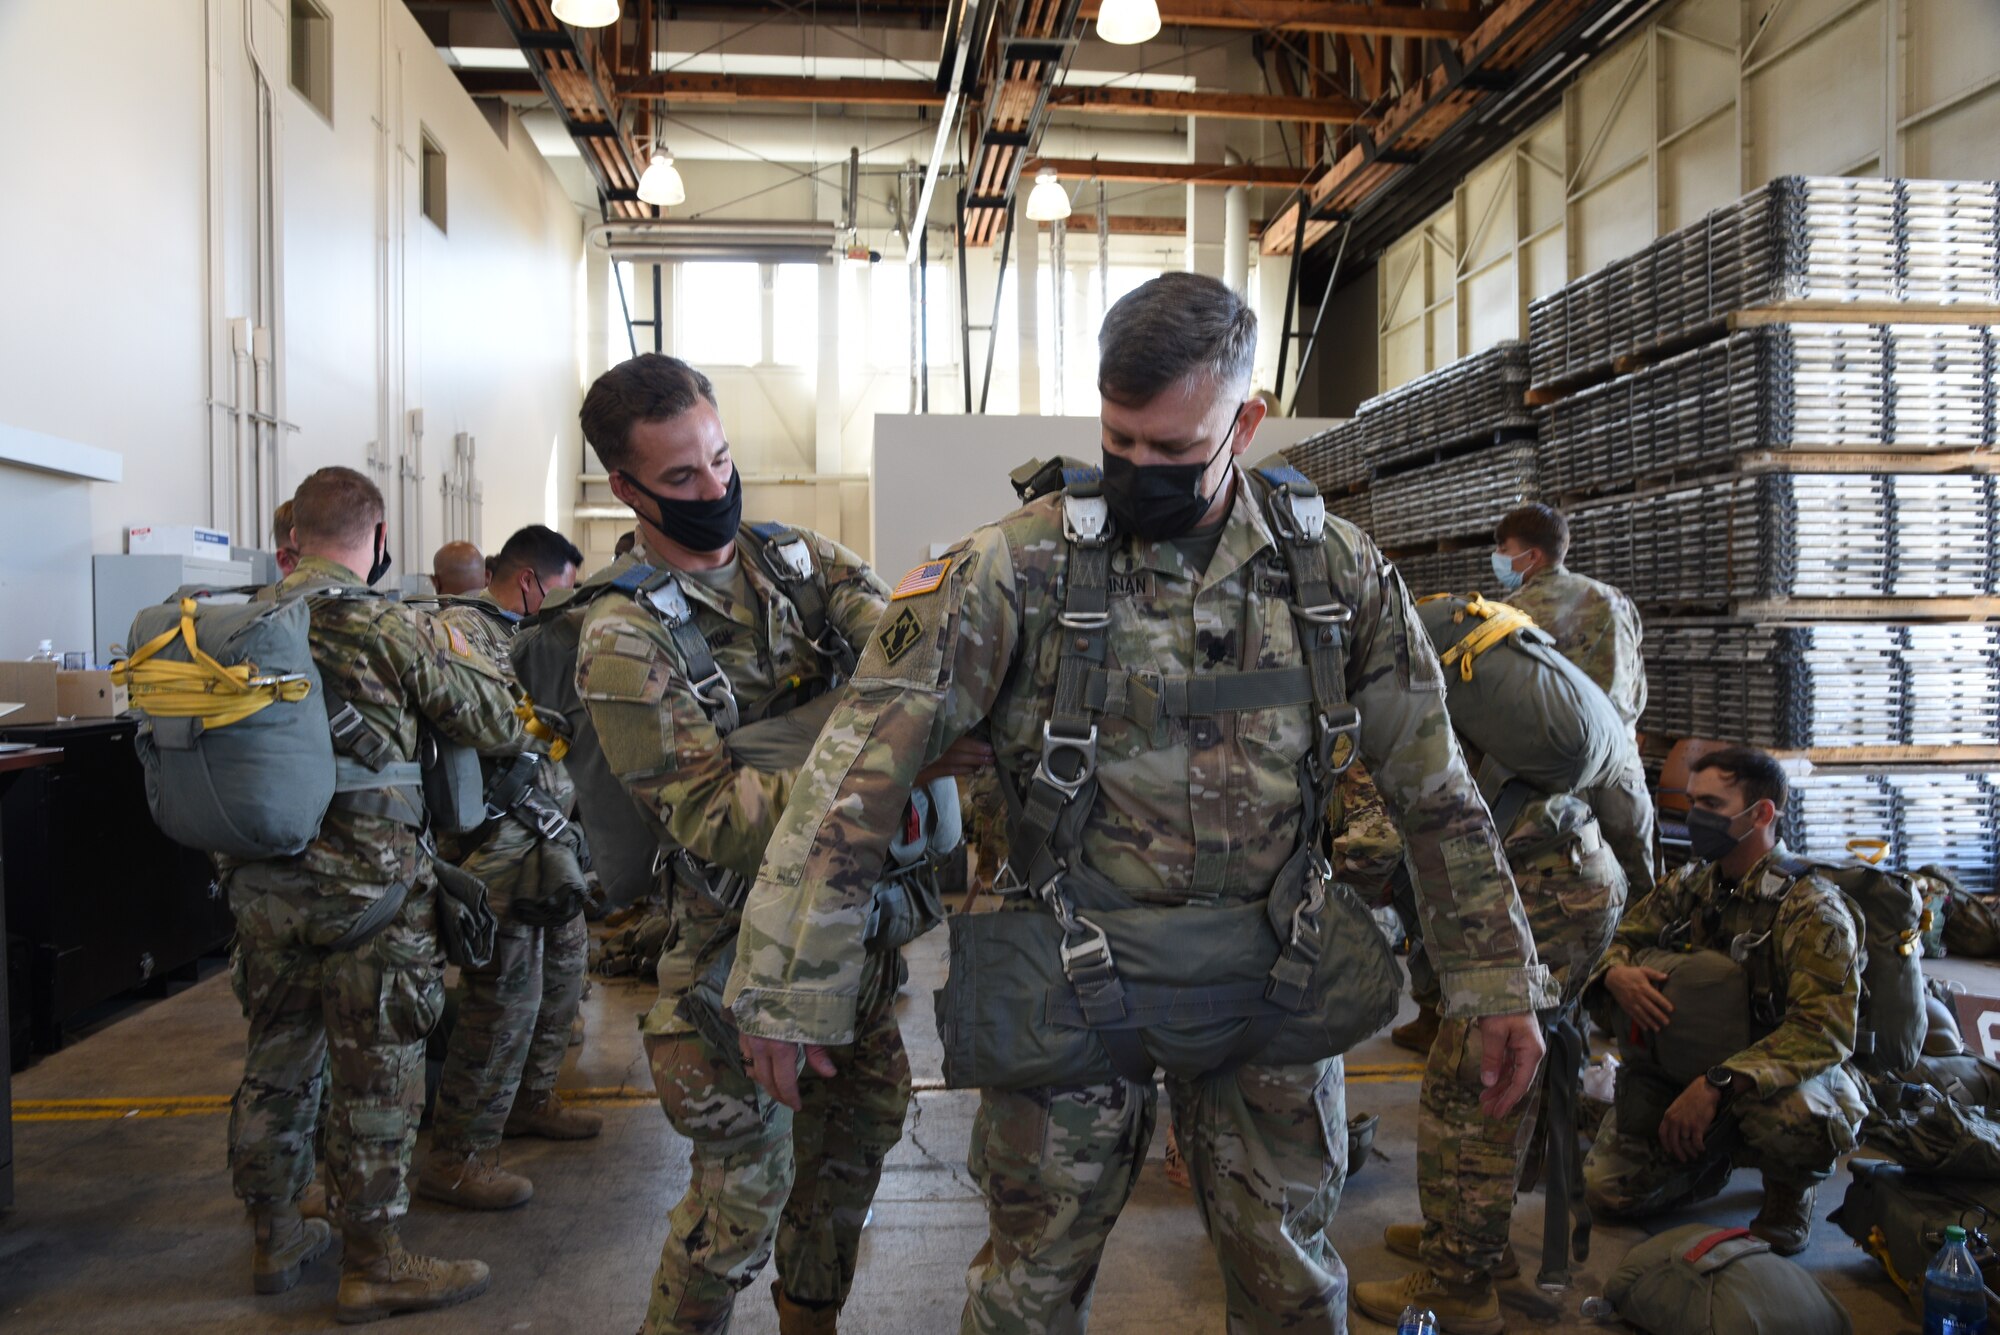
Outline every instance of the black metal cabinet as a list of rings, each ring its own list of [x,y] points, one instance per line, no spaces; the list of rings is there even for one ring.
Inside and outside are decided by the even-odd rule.
[[[143,774],[132,745],[136,722],[120,718],[0,729],[0,740],[60,746],[64,763],[23,774],[0,801],[0,842],[7,854],[6,928],[25,942],[32,1046],[41,1053],[61,1047],[63,1024],[87,1008],[131,990],[185,971],[202,955],[224,947],[234,927],[206,856],[173,843],[153,823],[145,800]]]

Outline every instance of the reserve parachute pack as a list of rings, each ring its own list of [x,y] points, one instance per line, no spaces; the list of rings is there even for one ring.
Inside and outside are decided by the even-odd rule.
[[[1842,892],[1863,951],[1862,978],[1863,994],[1854,1063],[1867,1074],[1895,1078],[1919,1060],[1929,1023],[1920,938],[1924,927],[1923,893],[1912,875],[1878,865],[1889,847],[1884,841],[1855,839],[1847,845],[1857,860],[1839,865],[1786,856],[1774,864],[1789,878],[1816,873]],[[1759,995],[1776,988],[1774,951],[1752,952],[1748,963],[1754,1003]]]
[[[1490,799],[1514,775],[1543,793],[1577,792],[1613,782],[1625,760],[1631,733],[1602,689],[1555,648],[1553,639],[1520,610],[1479,597],[1439,594],[1419,600],[1417,611],[1445,670],[1448,709],[1454,729],[1485,756],[1479,783]]]
[[[1996,1227],[2000,1227],[2000,1182],[1923,1174],[1898,1164],[1854,1158],[1849,1164],[1852,1181],[1839,1208],[1828,1218],[1882,1266],[1889,1279],[1920,1309],[1925,1272],[1944,1241],[1944,1228],[1955,1225],[1965,1228],[1967,1241],[1988,1292],[1988,1326],[2000,1319],[1993,1295],[2000,1282],[2000,1257],[1995,1250]]]
[[[1050,628],[1061,644],[1040,761],[1023,784],[1001,775],[1009,812],[1009,865],[1017,884],[995,888],[1013,899],[998,912],[951,916],[949,977],[936,996],[947,1086],[1006,1088],[1153,1079],[1156,1067],[1187,1079],[1216,1074],[1248,1063],[1305,1064],[1341,1053],[1392,1019],[1401,979],[1380,933],[1352,890],[1333,881],[1319,841],[1332,783],[1353,754],[1360,716],[1345,696],[1346,628],[1353,611],[1333,597],[1324,542],[1325,502],[1304,475],[1275,459],[1247,473],[1291,576],[1290,606],[1303,661],[1289,667],[1160,678],[1107,670],[1109,567],[1116,538],[1097,469],[1061,459],[1027,464],[1012,477],[1024,501],[1059,490],[1067,552],[1060,613]],[[1098,719],[1115,709],[1182,721],[1285,706],[1304,710],[1313,723],[1297,772],[1302,803],[1299,840],[1266,897],[1236,902],[1151,906],[1097,875],[1080,857],[1081,832],[1095,805]]]
[[[1703,1222],[1668,1230],[1633,1247],[1606,1285],[1606,1294],[1626,1323],[1654,1335],[1852,1335],[1852,1320],[1838,1301],[1805,1268],[1779,1255],[1745,1228],[1719,1228]]]

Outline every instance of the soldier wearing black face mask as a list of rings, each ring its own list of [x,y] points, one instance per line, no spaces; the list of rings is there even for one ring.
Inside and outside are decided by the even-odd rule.
[[[1590,1205],[1601,1213],[1638,1218],[1714,1195],[1739,1163],[1762,1167],[1766,1197],[1750,1229],[1786,1256],[1804,1248],[1809,1237],[1816,1186],[1854,1142],[1864,1110],[1862,1091],[1847,1064],[1854,1052],[1861,998],[1856,926],[1837,888],[1792,861],[1777,833],[1789,788],[1778,762],[1751,748],[1735,748],[1703,755],[1692,768],[1689,825],[1697,860],[1676,870],[1627,912],[1586,993],[1586,1000],[1606,1004],[1619,1038],[1640,1040],[1648,1055],[1621,1068],[1616,1108],[1595,1139],[1585,1170]],[[1672,975],[1703,953],[1726,974],[1732,961],[1743,974],[1738,992],[1718,984],[1677,989]],[[1711,1059],[1713,1064],[1679,1088],[1664,1075]],[[1737,1013],[1708,1014],[1733,994]],[[1718,1050],[1692,1061],[1705,1044]]]

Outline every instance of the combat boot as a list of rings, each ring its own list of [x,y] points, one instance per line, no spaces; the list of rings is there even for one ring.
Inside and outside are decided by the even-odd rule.
[[[426,1157],[417,1176],[416,1189],[419,1196],[467,1209],[492,1211],[511,1209],[527,1203],[534,1195],[533,1183],[524,1176],[501,1169],[496,1159],[490,1163],[477,1152],[465,1153],[449,1149],[433,1149]]]
[[[487,1264],[476,1260],[451,1262],[407,1252],[393,1228],[352,1230],[347,1234],[347,1254],[337,1299],[336,1318],[343,1324],[366,1323],[400,1314],[435,1310],[470,1300],[485,1292],[491,1280]]]
[[[774,1281],[771,1289],[779,1320],[779,1335],[837,1335],[838,1306],[831,1305],[821,1308],[807,1307],[788,1298],[783,1291],[781,1281]]]
[[[327,1186],[320,1176],[315,1176],[297,1199],[297,1205],[300,1212],[306,1219],[329,1220],[329,1194]]]
[[[1435,1005],[1421,1002],[1418,1015],[1410,1022],[1394,1027],[1391,1031],[1392,1042],[1401,1047],[1427,1056],[1439,1033],[1440,1017]]]
[[[1368,1317],[1395,1330],[1406,1307],[1413,1305],[1432,1311],[1441,1335],[1502,1335],[1505,1329],[1498,1300],[1490,1279],[1464,1286],[1448,1284],[1427,1269],[1420,1269],[1399,1280],[1357,1284],[1350,1291],[1352,1306]]]
[[[538,1137],[554,1140],[580,1140],[597,1137],[602,1130],[603,1118],[599,1113],[570,1106],[558,1091],[552,1090],[532,1101],[518,1097],[502,1132],[507,1137]]]
[[[1420,1261],[1420,1248],[1424,1227],[1420,1224],[1394,1224],[1384,1229],[1384,1244],[1392,1254]],[[1490,1274],[1494,1280],[1512,1279],[1520,1274],[1520,1264],[1510,1240],[1504,1247],[1499,1261]]]
[[[252,1274],[254,1291],[260,1294],[279,1294],[290,1290],[299,1282],[302,1267],[328,1252],[334,1241],[332,1227],[323,1219],[304,1219],[296,1203],[252,1206],[254,1245]]]
[[[1770,1244],[1773,1251],[1780,1256],[1790,1257],[1804,1250],[1809,1242],[1813,1224],[1813,1211],[1816,1195],[1816,1184],[1795,1185],[1781,1182],[1766,1174],[1763,1206],[1749,1226],[1750,1233]]]

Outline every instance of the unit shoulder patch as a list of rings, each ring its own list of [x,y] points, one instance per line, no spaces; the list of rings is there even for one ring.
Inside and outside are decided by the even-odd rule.
[[[923,639],[924,627],[920,618],[909,608],[905,608],[889,622],[877,637],[877,643],[882,652],[885,664],[893,665]]]
[[[890,594],[891,601],[924,595],[932,592],[942,585],[954,559],[948,555],[919,565],[906,574]]]

